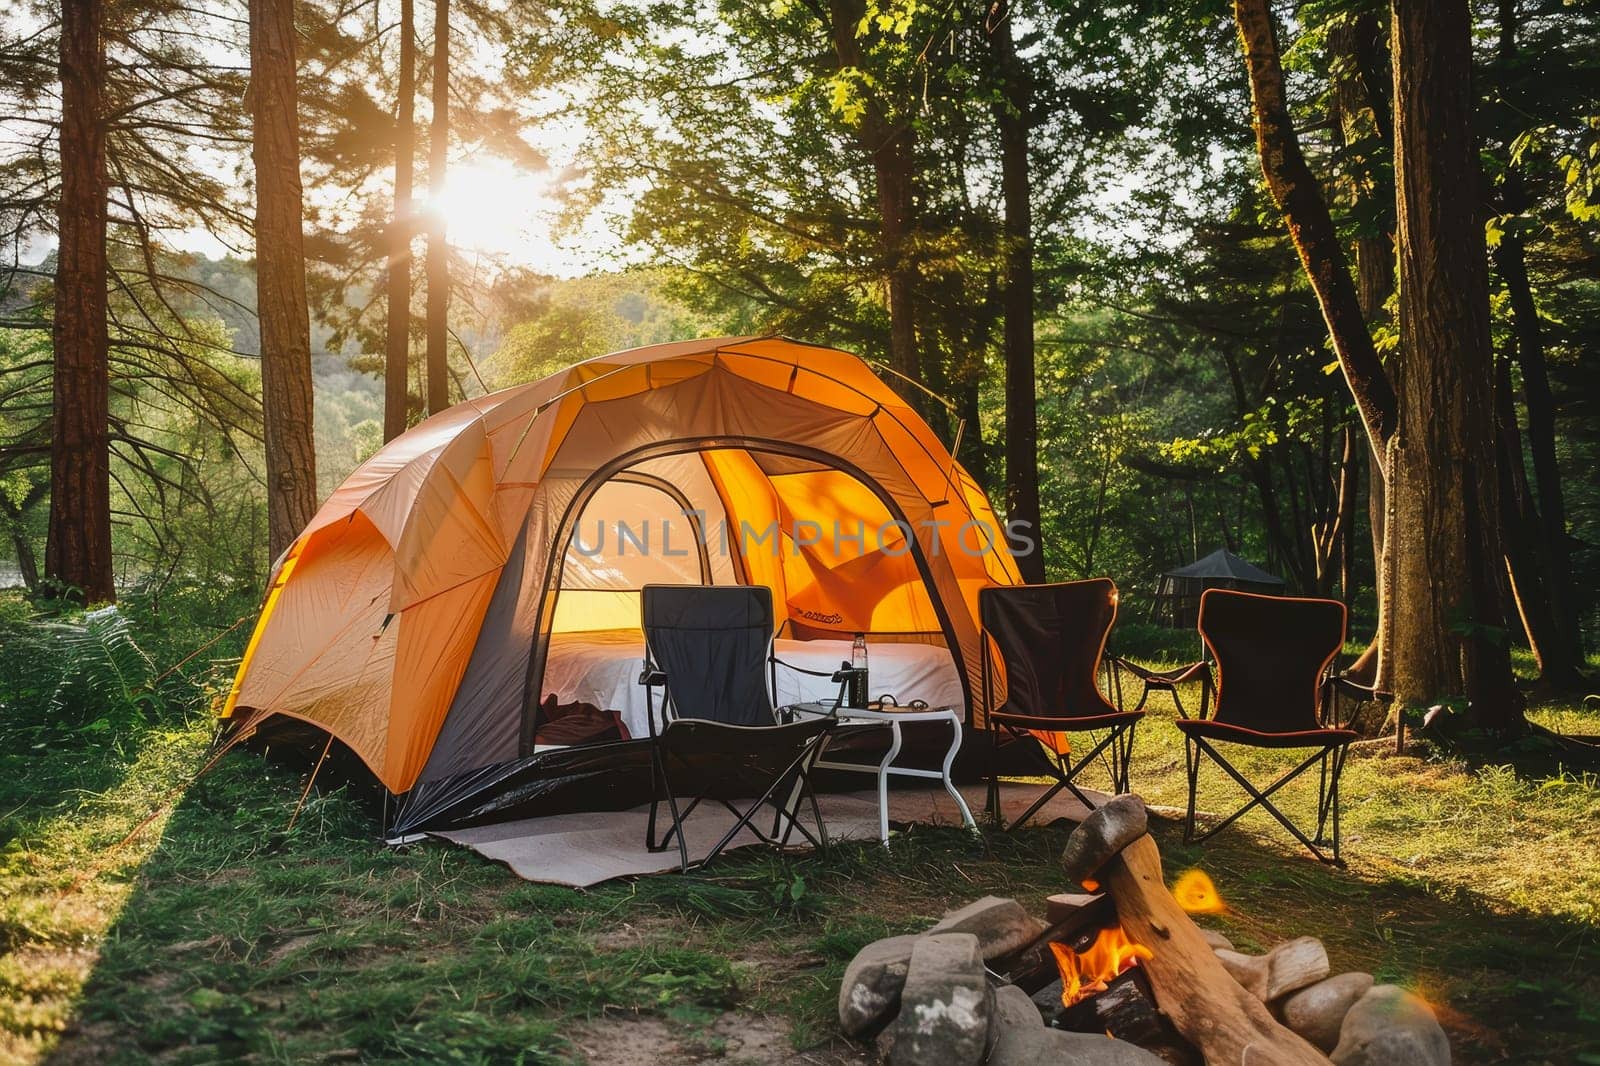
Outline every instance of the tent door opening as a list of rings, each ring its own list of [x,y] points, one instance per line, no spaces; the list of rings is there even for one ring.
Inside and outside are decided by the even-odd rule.
[[[865,632],[879,648],[885,677],[902,679],[902,691],[874,686],[874,694],[970,705],[961,653],[925,554],[905,516],[882,487],[831,455],[782,442],[742,439],[659,442],[595,471],[577,488],[561,516],[554,543],[565,546],[565,556],[548,569],[525,696],[525,756],[537,745],[539,704],[553,693],[561,700],[580,699],[634,719],[630,686],[639,668],[638,591],[646,583],[761,584],[773,589],[783,646],[830,657],[836,642],[847,644],[855,632]],[[832,509],[861,517],[863,544],[856,545],[854,528],[836,538],[826,513]],[[660,508],[645,547],[643,506]],[[807,526],[797,538],[794,526],[826,516],[820,536]],[[603,525],[609,554],[595,551]],[[697,534],[699,547],[682,543]],[[679,532],[667,534],[669,517]]]

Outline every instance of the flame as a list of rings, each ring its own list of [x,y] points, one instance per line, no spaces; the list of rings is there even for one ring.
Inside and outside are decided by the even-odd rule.
[[[1194,914],[1225,914],[1228,909],[1210,877],[1203,870],[1191,869],[1181,875],[1173,888],[1173,895],[1184,911]]]
[[[1063,981],[1062,1003],[1067,1007],[1105,990],[1108,981],[1137,964],[1139,960],[1153,958],[1152,950],[1130,940],[1121,925],[1102,928],[1091,946],[1081,953],[1062,943],[1050,943]]]

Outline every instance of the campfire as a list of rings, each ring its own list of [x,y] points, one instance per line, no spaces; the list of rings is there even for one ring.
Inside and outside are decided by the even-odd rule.
[[[1061,998],[1063,1005],[1069,1007],[1076,1003],[1107,990],[1109,982],[1151,954],[1150,949],[1132,942],[1120,925],[1102,927],[1088,947],[1081,952],[1065,944],[1052,941],[1048,946],[1054,955],[1063,986]]]
[[[1041,920],[1015,900],[988,897],[951,913],[926,932],[878,941],[861,951],[846,971],[839,1002],[841,1025],[849,1037],[875,1040],[889,1066],[1051,1066],[1056,1063],[1116,1066],[1385,1066],[1398,1062],[1449,1066],[1449,1045],[1430,1008],[1420,998],[1361,973],[1332,974],[1327,952],[1316,939],[1301,936],[1260,955],[1242,953],[1217,932],[1201,929],[1190,916],[1227,913],[1221,894],[1202,870],[1184,872],[1169,891],[1141,801],[1121,795],[1105,803],[1075,830],[1061,857],[1068,879],[1080,889],[1048,897]]]

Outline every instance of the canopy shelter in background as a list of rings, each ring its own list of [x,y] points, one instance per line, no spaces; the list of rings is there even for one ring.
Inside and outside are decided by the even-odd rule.
[[[640,589],[646,584],[759,584],[772,590],[778,635],[796,641],[848,640],[859,631],[875,646],[914,645],[949,657],[970,725],[979,669],[978,589],[1021,579],[989,500],[924,421],[855,355],[776,337],[741,337],[655,345],[591,359],[539,381],[464,402],[425,421],[386,445],[337,489],[276,565],[262,612],[224,710],[233,743],[278,721],[309,723],[347,745],[400,802],[392,831],[439,824],[514,786],[543,754],[578,775],[596,763],[590,754],[545,750],[539,731],[554,638],[638,631]]]
[[[1285,581],[1222,548],[1187,566],[1161,574],[1151,610],[1151,621],[1173,628],[1191,629],[1196,626],[1201,595],[1208,589],[1217,588],[1271,595],[1282,594],[1285,590]]]

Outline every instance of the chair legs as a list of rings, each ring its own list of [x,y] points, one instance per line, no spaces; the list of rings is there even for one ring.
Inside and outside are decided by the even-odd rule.
[[[653,755],[652,772],[660,788],[652,799],[647,824],[646,843],[649,850],[656,853],[667,849],[675,837],[683,873],[710,863],[744,830],[748,829],[765,844],[786,848],[795,830],[820,853],[826,854],[830,842],[811,778],[812,766],[821,750],[819,742],[808,746],[782,773],[776,775],[763,793],[742,810],[731,801],[718,797],[696,796],[681,809],[663,757],[659,751]],[[715,798],[736,820],[704,857],[690,862],[683,823],[706,798]],[[658,842],[656,838],[657,810],[663,793],[671,814],[671,824]],[[798,808],[801,800],[808,801],[817,831],[815,835],[800,822]],[[767,806],[773,807],[775,814],[771,833],[764,832],[756,823],[757,818]]]
[[[1348,750],[1348,744],[1324,746],[1261,790],[1256,787],[1203,738],[1186,736],[1185,752],[1188,798],[1185,821],[1185,841],[1193,843],[1207,840],[1258,806],[1264,809],[1321,861],[1341,866],[1339,826],[1339,784]],[[1244,805],[1202,833],[1195,833],[1198,776],[1201,763],[1207,757],[1221,768],[1251,797]],[[1272,795],[1314,766],[1318,768],[1319,782],[1316,831],[1314,837],[1307,835],[1271,801]],[[1331,855],[1323,851],[1324,846],[1331,849]]]
[[[1055,781],[1023,814],[1007,825],[1000,806],[998,760],[1000,727],[1019,739],[1030,735],[1003,724],[998,728],[990,725],[991,755],[987,805],[989,816],[998,828],[1008,831],[1025,823],[1065,788],[1090,811],[1098,807],[1075,783],[1076,776],[1103,753],[1107,756],[1113,791],[1119,794],[1129,792],[1134,732],[1137,722],[1114,727],[1082,758],[1073,764],[1070,754],[1055,753],[1054,760],[1046,760],[1045,764]]]
[[[999,785],[999,751],[998,730],[991,724],[987,729],[991,743],[991,751],[989,765],[989,779],[986,800],[986,810],[989,821],[998,827],[1004,827],[1000,804]]]

